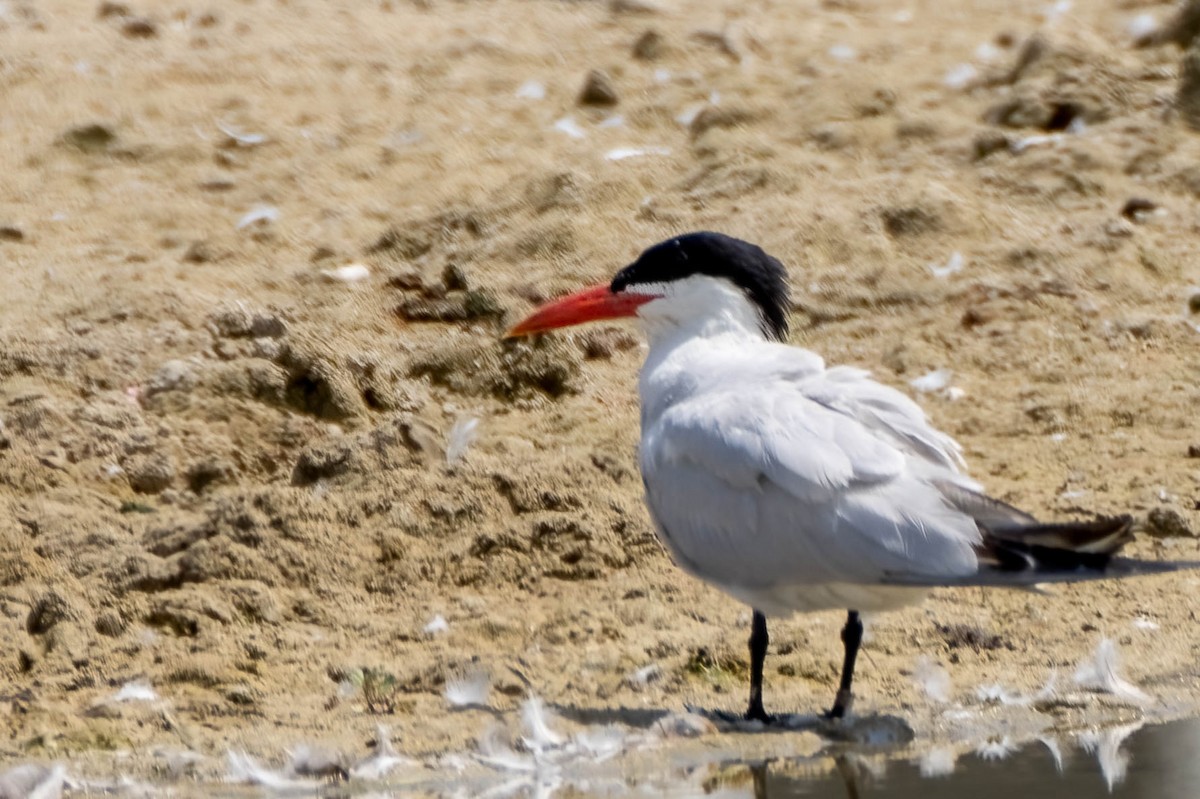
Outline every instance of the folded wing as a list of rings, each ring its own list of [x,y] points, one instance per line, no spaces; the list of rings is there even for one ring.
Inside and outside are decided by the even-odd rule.
[[[972,517],[945,500],[934,480],[967,482],[957,474],[958,449],[952,440],[928,426],[920,409],[905,396],[848,371],[832,370],[791,380],[774,375],[727,390],[703,392],[670,406],[644,429],[641,455],[649,506],[664,537],[682,565],[719,584],[747,587],[832,582],[879,584],[890,574],[920,571],[958,579],[977,572],[980,533]],[[822,375],[842,383],[833,387]]]

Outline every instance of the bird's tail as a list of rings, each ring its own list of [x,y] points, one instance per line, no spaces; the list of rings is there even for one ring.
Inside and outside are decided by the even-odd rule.
[[[1199,561],[1152,561],[1118,556],[1119,551],[1134,539],[1132,517],[1125,515],[1061,523],[1042,523],[1021,511],[982,495],[957,489],[943,493],[952,504],[975,518],[982,537],[976,548],[980,567],[975,574],[946,578],[892,575],[892,582],[914,585],[960,585],[1030,587],[1038,584],[1124,577],[1200,568]]]
[[[1104,571],[1119,550],[1133,539],[1133,519],[1127,515],[1103,517],[1094,520],[1059,523],[1044,523],[1040,522],[981,526],[982,539],[977,549],[982,566],[1001,571],[1047,571],[1076,570]]]

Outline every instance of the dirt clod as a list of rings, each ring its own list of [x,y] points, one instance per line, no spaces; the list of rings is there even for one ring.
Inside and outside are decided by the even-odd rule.
[[[1194,44],[1188,48],[1183,57],[1180,72],[1178,88],[1176,94],[1176,104],[1181,116],[1187,125],[1194,130],[1200,131],[1200,45]]]
[[[895,237],[920,235],[938,230],[942,226],[942,221],[937,213],[929,209],[916,206],[886,208],[881,210],[880,215],[885,231],[891,236]]]
[[[664,44],[663,36],[655,29],[648,29],[639,36],[632,47],[632,53],[635,58],[640,60],[651,61],[658,59],[662,55]]]
[[[25,628],[30,635],[42,635],[48,633],[61,623],[66,622],[79,622],[82,618],[82,614],[64,594],[55,590],[47,590],[35,599],[26,619]]]
[[[615,106],[619,100],[614,83],[610,75],[602,70],[593,70],[588,73],[578,97],[578,104],[588,106]]]
[[[123,464],[131,488],[136,492],[144,494],[158,494],[171,486],[176,475],[176,469],[170,457],[163,454],[136,455]]]
[[[86,153],[95,153],[104,151],[117,140],[117,135],[111,126],[99,123],[90,123],[68,129],[59,140],[65,145]]]
[[[198,264],[203,263],[209,263],[217,259],[217,252],[207,240],[197,240],[191,242],[180,258],[185,262]]]
[[[952,650],[958,648],[969,648],[976,652],[1006,648],[1011,649],[1013,645],[1000,635],[988,632],[976,626],[964,624],[945,624],[937,623],[935,627],[948,647]]]
[[[153,19],[146,17],[128,17],[121,24],[121,32],[126,36],[130,38],[155,38],[158,34],[158,25]]]
[[[1188,522],[1180,512],[1172,508],[1166,507],[1158,507],[1151,510],[1147,515],[1144,527],[1146,534],[1155,538],[1185,538],[1194,537],[1198,534],[1192,530]]]

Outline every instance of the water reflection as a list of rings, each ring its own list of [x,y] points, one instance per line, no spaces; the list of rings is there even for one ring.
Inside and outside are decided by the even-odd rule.
[[[779,760],[760,763],[726,764],[708,785],[720,785],[723,796],[759,799],[790,799],[801,797],[877,797],[934,799],[969,796],[973,799],[1036,799],[1042,797],[1127,797],[1139,799],[1181,799],[1200,795],[1200,722],[1194,720],[1147,727],[1141,723],[1079,733],[1062,740],[1046,737],[1017,746],[1003,737],[962,753],[946,747],[930,749],[907,761],[846,751],[821,760]]]

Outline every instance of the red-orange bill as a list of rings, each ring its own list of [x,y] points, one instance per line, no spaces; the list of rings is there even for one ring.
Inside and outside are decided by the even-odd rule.
[[[589,288],[541,306],[505,333],[505,338],[519,337],[558,328],[581,324],[586,322],[634,316],[640,306],[656,298],[654,295],[611,292],[608,283]]]

